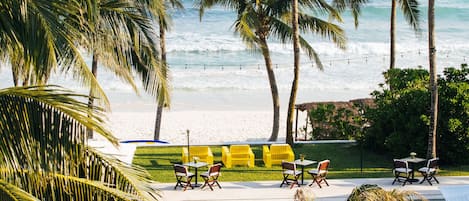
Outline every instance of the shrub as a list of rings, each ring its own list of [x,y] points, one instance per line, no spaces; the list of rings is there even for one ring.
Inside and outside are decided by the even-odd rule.
[[[421,69],[392,69],[384,74],[386,83],[392,90],[383,88],[382,91],[376,91],[371,94],[375,100],[376,107],[366,111],[364,116],[371,122],[371,127],[367,129],[364,135],[364,142],[365,146],[374,150],[389,153],[396,157],[407,156],[409,152],[415,152],[420,156],[426,156],[429,125],[430,92],[428,90],[428,71]],[[469,163],[469,78],[468,80],[469,70],[466,65],[462,64],[461,69],[449,68],[444,69],[444,76],[439,78],[438,84],[439,88],[439,107],[437,137],[437,154],[441,159],[442,162],[451,163]]]
[[[352,101],[348,102],[319,103],[318,103],[315,108],[309,110],[309,122],[313,130],[310,132],[311,138],[316,140],[337,139],[356,139],[357,135],[360,131],[363,124],[362,119],[360,112],[363,109]]]

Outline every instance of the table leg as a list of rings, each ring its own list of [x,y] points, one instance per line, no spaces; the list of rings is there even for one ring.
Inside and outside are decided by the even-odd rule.
[[[415,164],[411,163],[408,164],[412,164],[410,168],[412,169],[410,182],[418,182],[419,180],[420,179],[415,179],[414,175],[415,171]]]
[[[302,168],[301,182],[301,185],[304,185],[304,166],[301,166]]]
[[[195,177],[195,182],[194,186],[197,187],[201,186],[198,184],[198,168],[195,168],[195,175],[196,179]]]

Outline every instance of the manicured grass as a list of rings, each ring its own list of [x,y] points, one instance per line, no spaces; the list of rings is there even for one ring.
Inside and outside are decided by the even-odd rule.
[[[361,162],[360,158],[361,152],[359,146],[352,144],[297,144],[293,147],[296,158],[299,158],[299,154],[305,154],[307,159],[319,161],[318,160],[331,159],[330,172],[327,178],[349,178],[392,177],[392,158],[364,150],[363,153],[363,167],[362,172],[360,166]],[[134,157],[133,163],[146,168],[151,175],[153,180],[160,182],[175,182],[172,164],[177,163],[181,163],[181,147],[138,147]],[[222,168],[222,181],[243,181],[282,180],[281,169],[280,165],[275,165],[271,168],[265,168],[262,159],[262,146],[253,145],[252,148],[256,158],[255,163],[256,167],[251,168],[240,166],[236,166],[232,168]],[[440,175],[452,176],[469,175],[469,166],[460,166],[456,167],[441,167]],[[211,146],[215,162],[221,162],[221,146]],[[310,175],[305,174],[305,182],[311,180]],[[207,167],[198,169],[201,172],[206,171]],[[304,168],[307,169],[315,168],[315,165]]]

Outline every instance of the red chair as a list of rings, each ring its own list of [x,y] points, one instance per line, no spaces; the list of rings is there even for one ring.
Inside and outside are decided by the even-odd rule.
[[[207,184],[212,191],[213,191],[213,185],[216,184],[221,190],[221,187],[219,183],[218,182],[218,178],[220,175],[221,166],[222,166],[219,162],[218,164],[212,165],[207,172],[201,174],[200,176],[204,179],[205,183],[204,184],[201,188],[204,188]]]
[[[192,184],[191,186],[191,181],[192,179],[195,175],[187,170],[187,167],[178,164],[174,164],[175,178],[176,176],[177,181],[176,185],[174,188],[175,191],[178,186],[184,188],[184,191],[187,190],[187,187],[191,187],[192,190],[193,188]]]
[[[329,185],[326,179],[328,173],[328,169],[330,164],[330,160],[323,160],[318,163],[317,169],[314,169],[307,172],[311,175],[312,175],[313,179],[313,182],[308,186],[312,186],[315,182],[320,188],[322,188],[321,184],[322,182],[326,183],[327,186],[330,186]]]

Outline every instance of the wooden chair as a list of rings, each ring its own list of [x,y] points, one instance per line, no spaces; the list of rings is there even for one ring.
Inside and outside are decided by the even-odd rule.
[[[191,161],[193,157],[197,157],[201,160],[199,161],[205,162],[208,164],[213,164],[213,154],[209,146],[190,146],[189,151],[186,146],[182,148],[182,163],[187,163]]]
[[[395,177],[394,181],[392,182],[392,186],[396,181],[401,182],[403,182],[402,186],[403,186],[408,182],[411,184],[410,178],[413,170],[411,168],[410,169],[407,161],[396,159],[394,159],[394,164],[393,173]]]
[[[266,167],[271,167],[273,163],[274,164],[281,164],[283,160],[284,161],[294,161],[294,154],[292,149],[289,144],[271,144],[270,148],[266,145],[263,146],[263,160]]]
[[[296,169],[296,164],[292,162],[290,162],[282,161],[281,166],[282,164],[282,168],[283,180],[280,186],[281,187],[284,185],[282,184],[287,184],[287,185],[291,183],[290,190],[296,184],[299,188],[300,186],[299,182],[298,184],[298,179],[302,174],[302,172],[297,170]],[[289,177],[292,176],[292,178]]]
[[[229,150],[227,146],[222,146],[222,161],[224,165],[226,168],[230,168],[234,165],[246,165],[249,167],[253,167],[255,166],[254,161],[255,161],[255,157],[253,152],[249,145],[231,145]]]
[[[313,182],[308,186],[312,186],[315,182],[320,188],[322,188],[321,183],[324,182],[328,187],[329,185],[326,179],[328,173],[328,169],[330,164],[330,160],[324,160],[319,162],[317,168],[312,170],[309,170],[308,173],[312,176],[313,180]]]
[[[425,181],[427,181],[431,186],[432,184],[431,179],[435,180],[439,185],[439,182],[435,176],[436,172],[437,174],[438,164],[439,158],[434,158],[429,160],[428,161],[426,167],[423,167],[418,170],[421,173],[424,178],[423,179],[420,183],[421,184]]]
[[[174,188],[175,191],[178,186],[184,188],[184,191],[187,190],[187,187],[191,187],[193,190],[193,186],[191,185],[191,181],[192,179],[195,175],[187,170],[187,167],[178,164],[174,164],[175,177],[176,177],[177,182],[175,187]]]
[[[207,172],[201,174],[200,176],[204,179],[205,183],[204,184],[201,188],[203,188],[208,185],[211,190],[213,191],[213,185],[216,184],[221,190],[221,187],[219,183],[218,182],[218,178],[221,174],[220,175],[221,166],[223,166],[219,163],[211,166]]]

